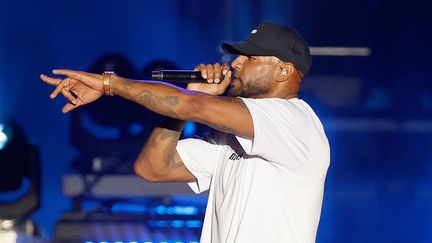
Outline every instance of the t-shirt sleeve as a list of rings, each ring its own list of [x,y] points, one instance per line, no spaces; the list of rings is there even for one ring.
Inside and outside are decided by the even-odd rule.
[[[183,162],[189,171],[195,176],[197,180],[193,182],[188,183],[192,190],[196,193],[200,193],[205,191],[209,189],[214,168],[219,156],[220,146],[214,143],[200,139],[194,138],[187,138],[179,141],[176,148]]]
[[[247,139],[237,136],[237,139],[247,154],[262,157],[271,163],[275,163],[295,173],[301,173],[304,169],[308,154],[308,150],[310,127],[310,117],[306,110],[299,105],[300,100],[293,101],[280,99],[252,99],[242,98],[250,113],[253,121],[254,135],[254,139]]]

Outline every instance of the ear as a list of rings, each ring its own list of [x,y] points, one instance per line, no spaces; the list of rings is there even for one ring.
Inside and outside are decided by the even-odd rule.
[[[295,70],[294,66],[292,63],[286,62],[279,62],[276,67],[274,73],[274,77],[278,82],[282,82],[287,80],[290,79]]]

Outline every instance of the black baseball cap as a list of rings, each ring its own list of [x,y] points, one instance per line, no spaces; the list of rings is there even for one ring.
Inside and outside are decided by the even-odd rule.
[[[263,23],[253,29],[245,41],[237,42],[224,42],[221,46],[226,53],[243,55],[266,56],[275,56],[284,61],[293,63],[296,69],[300,71],[305,75],[309,72],[312,61],[308,44],[304,39],[293,27],[274,23]]]

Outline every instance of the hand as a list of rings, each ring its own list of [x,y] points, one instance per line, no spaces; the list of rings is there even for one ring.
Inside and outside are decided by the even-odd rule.
[[[207,83],[189,83],[186,88],[190,90],[198,91],[213,95],[220,95],[224,93],[226,89],[231,83],[231,77],[232,73],[228,64],[223,64],[222,66],[218,63],[212,64],[214,65],[208,64],[209,65],[202,64],[198,65],[195,69],[196,71],[200,71],[203,78],[207,79]],[[221,79],[223,74],[224,76],[222,81]]]
[[[100,98],[104,94],[103,87],[102,79],[102,75],[95,74],[83,72],[79,72],[70,70],[53,70],[53,74],[68,76],[64,79],[50,77],[43,74],[39,76],[44,82],[48,84],[56,87],[50,95],[51,99],[55,99],[60,92],[69,102],[62,108],[62,112],[65,113],[70,111],[78,107],[92,102]]]

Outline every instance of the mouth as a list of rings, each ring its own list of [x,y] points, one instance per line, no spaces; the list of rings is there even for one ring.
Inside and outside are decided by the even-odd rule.
[[[235,75],[232,77],[231,84],[232,85],[236,83],[241,81],[241,79],[236,75]]]

